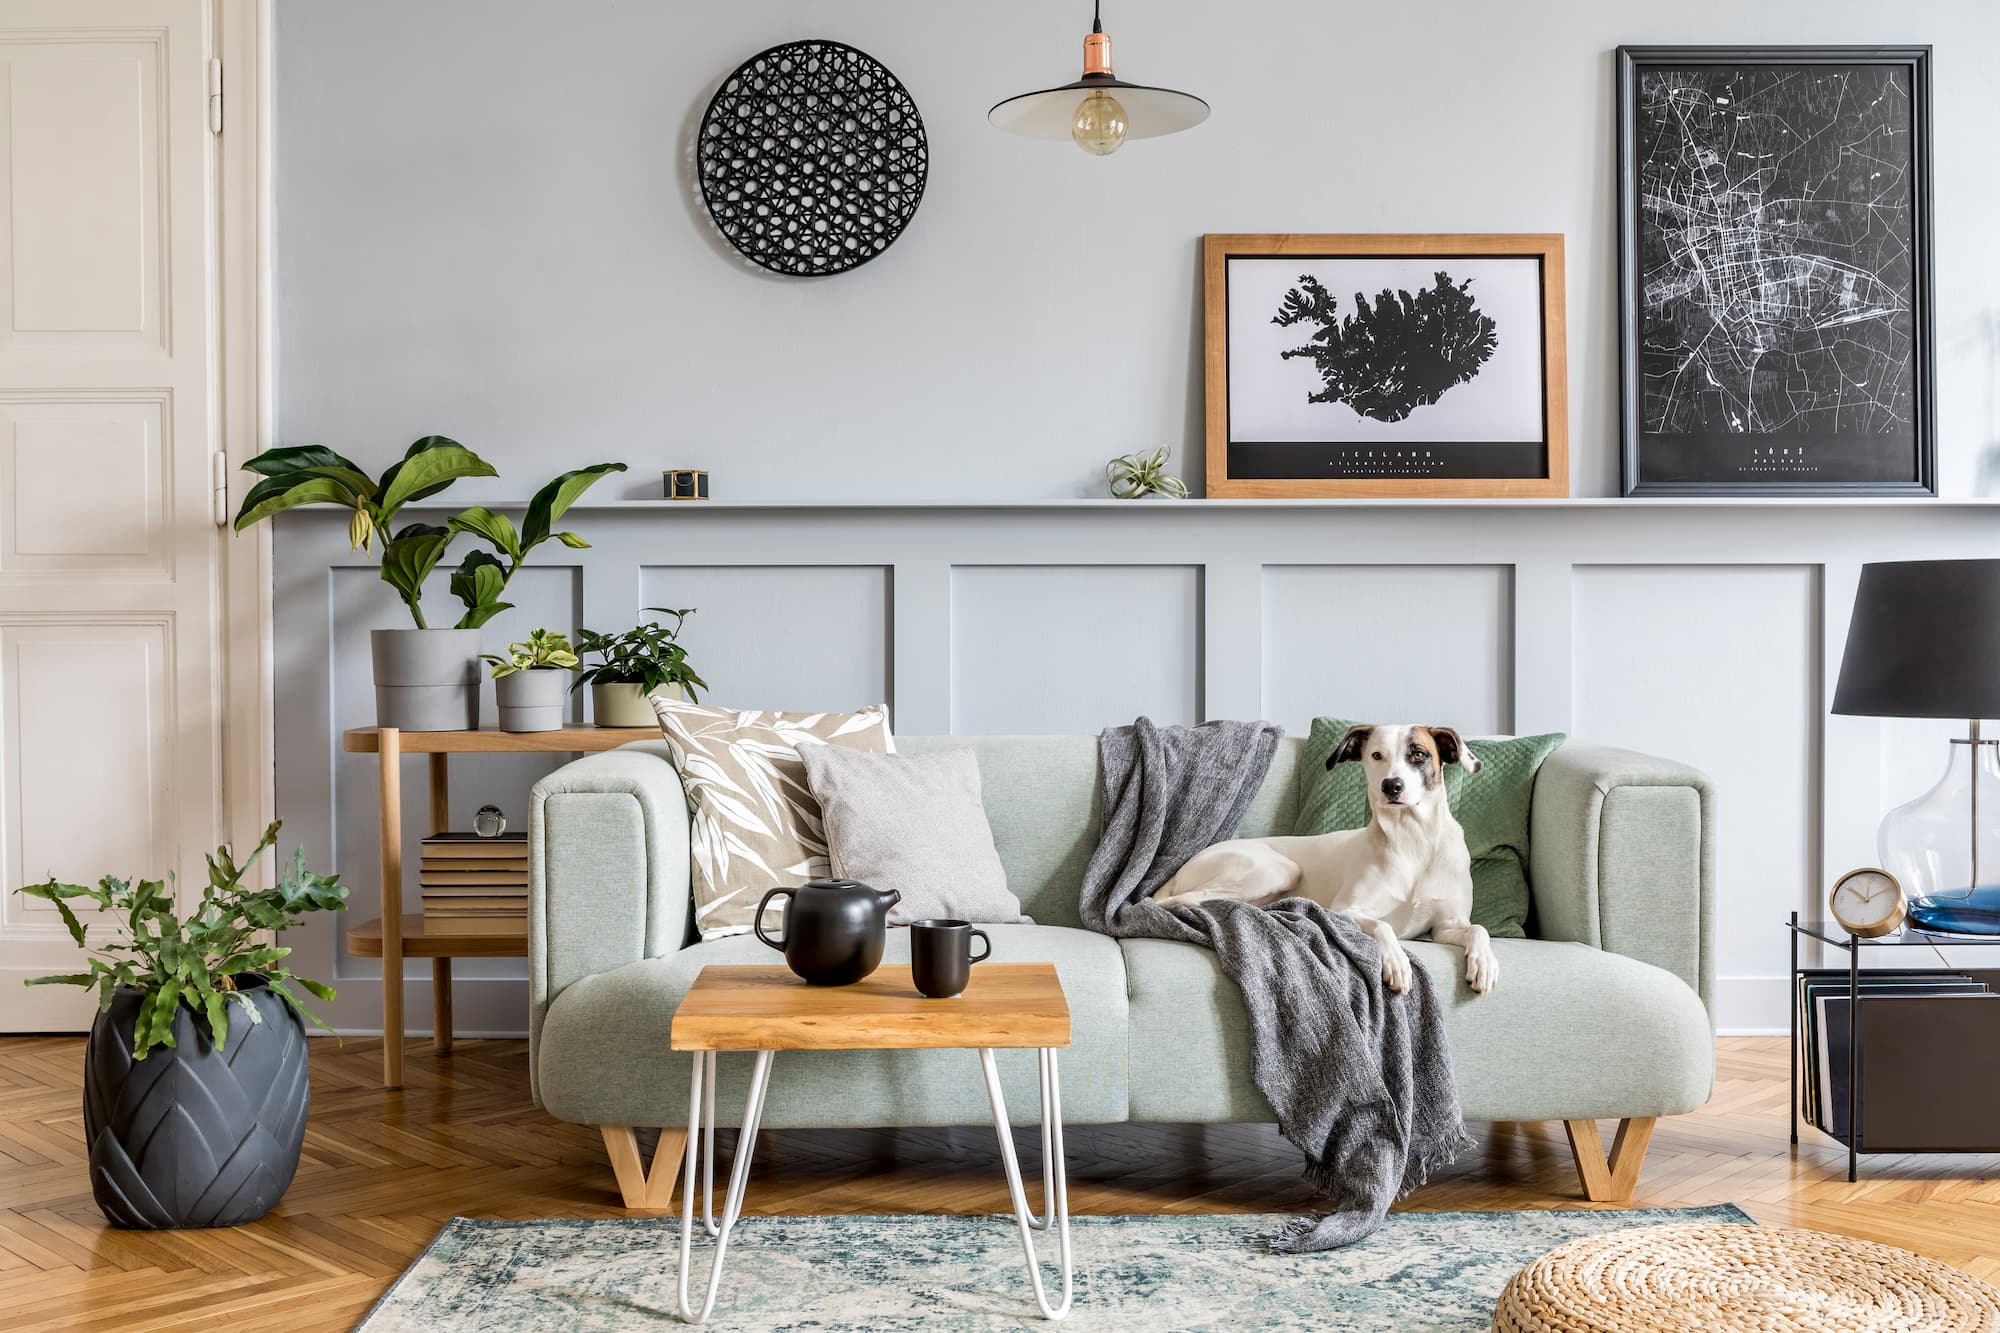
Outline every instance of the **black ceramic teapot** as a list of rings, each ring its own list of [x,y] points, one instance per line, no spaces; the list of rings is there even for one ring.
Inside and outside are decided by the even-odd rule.
[[[863,883],[844,879],[820,879],[795,888],[777,888],[768,892],[759,904],[754,927],[758,939],[783,952],[790,970],[812,985],[849,985],[868,976],[879,967],[885,947],[888,909],[901,900],[898,890],[881,891]],[[787,897],[781,940],[765,933],[764,909],[779,896]]]

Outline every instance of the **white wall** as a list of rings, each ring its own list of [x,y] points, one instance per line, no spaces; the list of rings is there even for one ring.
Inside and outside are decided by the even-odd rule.
[[[2000,490],[2000,247],[1991,242],[2000,196],[1990,137],[2000,120],[2000,7],[1989,0],[1690,0],[1648,5],[1601,0],[1199,3],[1195,0],[1112,0],[1105,13],[1121,74],[1201,93],[1215,113],[1199,130],[1092,159],[1069,146],[1001,135],[983,117],[998,98],[1074,77],[1089,16],[1085,0],[1004,4],[899,0],[622,3],[600,0],[281,0],[276,45],[279,435],[378,459],[429,431],[453,434],[494,460],[504,475],[484,492],[519,497],[562,466],[613,457],[634,465],[625,493],[655,495],[660,466],[709,467],[718,498],[1060,496],[1101,493],[1101,463],[1112,454],[1168,442],[1191,475],[1201,471],[1197,238],[1206,231],[1553,231],[1567,234],[1573,493],[1616,493],[1613,55],[1619,43],[1933,42],[1941,490],[1957,496]],[[924,115],[933,157],[929,188],[911,227],[883,258],[828,280],[779,279],[744,263],[709,227],[685,163],[691,135],[719,79],[765,46],[810,35],[843,39],[879,57],[907,83]]]

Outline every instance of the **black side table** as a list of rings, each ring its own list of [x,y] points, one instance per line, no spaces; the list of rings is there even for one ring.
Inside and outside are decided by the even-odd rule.
[[[1847,953],[1849,1034],[1847,1057],[1847,1180],[1857,1181],[1859,1153],[2000,1153],[2000,1063],[1991,1054],[2000,1047],[2000,995],[1881,996],[1874,1003],[1896,1006],[1879,1014],[1873,1028],[1864,1028],[1860,959],[1865,949],[1993,949],[1993,971],[1952,966],[1939,955],[1936,967],[1900,969],[1984,980],[2000,992],[2000,936],[1938,935],[1910,929],[1872,939],[1855,937],[1833,922],[1801,921],[1796,911],[1790,915],[1791,1143],[1799,1143],[1801,1071],[1809,1055],[1802,1047],[1800,939],[1818,941]],[[1871,1136],[1866,1127],[1872,1095],[1878,1132]],[[1862,1088],[1871,1060],[1877,1065],[1869,1096]],[[1819,1128],[1840,1142],[1829,1124]]]

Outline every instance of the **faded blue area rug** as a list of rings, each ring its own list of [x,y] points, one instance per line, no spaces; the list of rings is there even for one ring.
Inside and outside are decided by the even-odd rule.
[[[1265,1242],[1293,1217],[1272,1215],[1127,1216],[1074,1218],[1075,1300],[1065,1331],[1304,1330],[1352,1333],[1485,1333],[1502,1286],[1528,1261],[1569,1240],[1614,1229],[1688,1221],[1752,1223],[1738,1207],[1724,1205],[1697,1209],[1392,1214],[1373,1237],[1345,1250],[1307,1255],[1272,1255]],[[709,1329],[856,1333],[887,1330],[1048,1328],[1035,1309],[1012,1217],[902,1216],[746,1217],[733,1233],[720,1297]],[[450,1222],[358,1327],[368,1333],[455,1333],[460,1330],[591,1333],[673,1327],[679,1218]],[[697,1303],[705,1287],[710,1242],[698,1235],[690,1290]],[[1043,1255],[1054,1254],[1053,1237],[1037,1236]],[[1043,1269],[1055,1295],[1053,1264]]]

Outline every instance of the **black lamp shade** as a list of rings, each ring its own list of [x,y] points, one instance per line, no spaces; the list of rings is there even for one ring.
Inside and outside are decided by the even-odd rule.
[[[1842,715],[1976,719],[2000,717],[2000,560],[1942,560],[1866,564],[1862,570],[1831,710]]]

